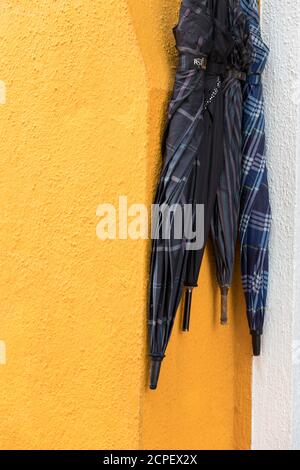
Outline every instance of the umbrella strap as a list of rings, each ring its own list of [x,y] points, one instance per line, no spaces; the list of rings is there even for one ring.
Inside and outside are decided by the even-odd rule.
[[[207,68],[207,56],[202,55],[202,56],[195,58],[193,63],[196,68],[200,70],[206,70]]]
[[[227,74],[227,77],[230,78],[234,78],[238,80],[243,81],[245,82],[247,78],[246,74],[243,72],[239,71],[235,69],[230,69]]]
[[[206,69],[207,73],[214,75],[221,75],[226,73],[227,66],[225,65],[227,64],[221,64],[213,62],[208,62]]]
[[[181,72],[187,71],[194,68],[199,71],[205,71],[207,68],[207,56],[199,53],[198,55],[193,54],[185,51],[185,53],[181,52],[179,59],[178,70]]]
[[[155,354],[150,354],[150,356],[153,362],[154,361],[162,362],[165,357],[165,355]]]

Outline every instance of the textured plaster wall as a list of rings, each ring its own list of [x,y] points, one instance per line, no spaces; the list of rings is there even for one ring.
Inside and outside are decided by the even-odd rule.
[[[149,246],[146,242],[124,241],[100,242],[96,236],[96,208],[101,202],[118,203],[118,195],[127,195],[130,202],[151,202],[160,163],[160,138],[175,69],[175,52],[171,29],[177,18],[179,0],[101,0],[90,2],[79,0],[45,0],[19,1],[7,0],[0,3],[0,78],[6,85],[6,103],[0,106],[1,201],[0,260],[0,337],[2,353],[0,363],[0,448],[123,448],[248,448],[250,444],[250,388],[251,354],[240,284],[235,280],[235,296],[230,299],[230,327],[219,327],[219,298],[213,282],[213,261],[210,255],[206,256],[200,287],[195,296],[191,333],[187,336],[181,334],[177,323],[162,373],[159,391],[152,393],[147,389],[146,320],[146,293]]]
[[[299,50],[300,34],[299,30],[300,14],[300,4],[291,0],[284,2],[280,0],[263,0],[262,7],[263,34],[271,47],[270,61],[265,74],[265,86],[270,182],[273,213],[273,223],[271,244],[269,306],[266,323],[262,358],[254,360],[253,393],[253,432],[252,445],[254,449],[289,449],[295,446],[300,446],[299,435],[299,316],[299,207],[299,163],[298,144],[300,128],[299,123]]]
[[[143,198],[146,192],[147,140],[145,116],[147,112],[147,90],[144,65],[135,37],[126,1],[41,0],[23,1],[0,1],[0,79],[6,83],[6,104],[0,107],[1,200],[0,339],[6,343],[7,365],[0,365],[0,448],[136,448],[139,440],[140,385],[144,359],[141,352],[144,346],[146,244],[131,241],[101,242],[96,238],[96,207],[103,202],[117,203],[119,194],[126,194],[132,202]]]
[[[296,296],[295,299],[295,313],[293,321],[293,326],[294,330],[293,337],[293,354],[292,358],[293,362],[293,432],[292,436],[293,444],[293,449],[300,450],[300,317],[299,313],[300,299],[300,291],[299,287],[300,283],[300,219],[299,215],[300,211],[300,142],[300,82],[296,81],[294,93],[294,101],[296,98],[297,108],[297,136],[296,165],[296,175],[297,181],[296,185],[297,189],[296,202],[295,249],[296,254],[294,263],[295,273]],[[296,55],[297,67],[297,78],[300,74],[300,47],[299,47]],[[300,12],[297,13],[299,18],[298,25],[300,20]]]

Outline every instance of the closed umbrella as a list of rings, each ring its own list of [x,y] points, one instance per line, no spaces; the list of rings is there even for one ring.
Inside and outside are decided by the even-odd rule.
[[[222,303],[221,308],[221,324],[227,324],[227,295],[232,282],[235,255],[239,224],[240,196],[242,150],[242,112],[243,108],[242,85],[246,78],[246,73],[251,62],[252,52],[252,46],[245,14],[240,7],[240,0],[230,0],[230,17],[231,29],[234,40],[234,45],[230,59],[230,69],[227,74],[223,84],[224,104],[224,136],[223,140],[224,162],[224,167],[220,178],[211,226],[212,239],[216,261],[217,277],[221,292]]]
[[[193,290],[198,284],[198,279],[206,244],[210,229],[210,225],[220,177],[223,167],[224,161],[223,148],[224,110],[224,100],[222,90],[220,90],[217,96],[209,104],[204,112],[204,135],[201,144],[199,154],[199,159],[204,161],[197,168],[197,178],[195,184],[195,191],[194,204],[203,204],[204,210],[204,243],[201,249],[189,251],[187,254],[187,263],[185,279],[185,285],[186,289],[183,325],[183,331],[189,331],[190,317]],[[211,84],[221,83],[221,77],[213,72],[207,74],[205,85],[207,87],[206,94],[209,94],[210,90]],[[219,68],[220,72],[225,72],[226,64]]]
[[[155,203],[162,210],[154,218],[154,240],[152,249],[149,303],[149,325],[151,368],[151,388],[156,389],[161,365],[164,357],[181,297],[185,278],[187,257],[187,237],[178,238],[174,236],[174,227],[177,215],[184,204],[191,200],[195,187],[195,174],[193,170],[199,166],[204,171],[209,157],[207,153],[200,151],[203,147],[203,137],[205,130],[203,111],[218,95],[221,83],[215,73],[208,89],[206,78],[206,69],[211,70],[223,66],[221,59],[228,54],[226,41],[227,11],[226,0],[183,0],[178,25],[174,30],[177,47],[180,55],[178,68],[175,81],[173,98],[170,103],[165,143],[165,160],[158,187]],[[167,237],[161,236],[162,223],[168,215],[171,206],[176,209],[170,216],[170,225]],[[221,54],[219,58],[213,44],[217,37],[223,38],[220,42]],[[218,57],[220,63],[215,63]]]
[[[243,147],[240,230],[241,248],[241,264],[243,285],[246,299],[248,321],[253,341],[253,352],[255,356],[260,355],[267,296],[268,282],[269,239],[271,220],[271,211],[269,197],[266,156],[263,88],[261,79],[261,75],[265,67],[269,52],[267,45],[262,41],[257,0],[241,0],[242,9],[246,13],[253,46],[253,52],[252,63],[243,92],[244,101],[243,120]]]
[[[241,172],[242,144],[241,128],[242,124],[242,82],[246,77],[245,72],[250,64],[251,56],[251,44],[245,15],[241,9],[239,0],[228,0],[229,23],[233,46],[225,68],[222,72],[223,79],[222,92],[210,107],[215,108],[215,112],[206,112],[204,119],[210,120],[212,115],[214,119],[211,129],[207,129],[204,140],[208,141],[204,145],[210,148],[211,162],[217,164],[206,176],[210,193],[205,200],[203,192],[206,188],[201,179],[198,180],[201,201],[206,207],[205,215],[206,219],[205,242],[211,230],[217,268],[217,276],[222,296],[221,324],[227,323],[227,294],[232,281],[234,261],[239,222],[239,203]],[[183,330],[188,332],[191,305],[192,289],[196,287],[201,266],[205,245],[201,251],[189,254],[186,285],[187,289],[184,315]],[[221,105],[217,108],[218,100]]]

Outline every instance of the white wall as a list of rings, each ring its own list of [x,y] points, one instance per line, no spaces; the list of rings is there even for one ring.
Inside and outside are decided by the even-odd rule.
[[[293,422],[293,449],[300,450],[300,41],[298,36],[298,50],[296,56],[297,72],[296,84],[294,94],[294,101],[297,106],[297,120],[298,124],[297,133],[297,152],[296,157],[297,181],[296,188],[297,192],[296,203],[296,215],[295,236],[296,244],[295,267],[296,295],[295,299],[294,330],[293,355]],[[300,13],[299,11],[298,20],[298,28],[300,28]],[[300,6],[297,7],[300,11]]]
[[[299,317],[300,307],[300,171],[298,150],[300,126],[298,109],[300,100],[300,58],[299,54],[300,40],[300,2],[293,0],[263,0],[262,23],[263,36],[271,48],[270,60],[264,76],[266,107],[269,173],[273,214],[273,224],[271,237],[270,280],[268,307],[263,346],[262,357],[254,360],[253,381],[253,418],[252,449],[283,449],[300,448],[300,397],[298,392],[300,385],[300,321]]]

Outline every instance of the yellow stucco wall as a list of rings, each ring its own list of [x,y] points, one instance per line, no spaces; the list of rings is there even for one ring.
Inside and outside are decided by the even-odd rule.
[[[178,0],[101,0],[88,2],[83,0],[7,0],[0,3],[0,78],[6,85],[6,104],[0,105],[0,150],[2,165],[0,184],[1,203],[0,258],[0,340],[6,343],[7,365],[0,365],[0,448],[192,448],[248,448],[250,439],[250,347],[243,310],[240,286],[236,286],[234,315],[228,328],[219,328],[216,313],[217,296],[211,282],[213,261],[206,258],[201,284],[193,307],[192,332],[186,337],[176,326],[162,374],[159,391],[152,393],[146,388],[146,300],[148,243],[131,241],[100,242],[96,236],[96,207],[102,202],[117,203],[119,195],[127,195],[130,202],[150,202],[160,162],[159,146],[165,113],[174,74],[175,54],[171,29],[177,18]]]

